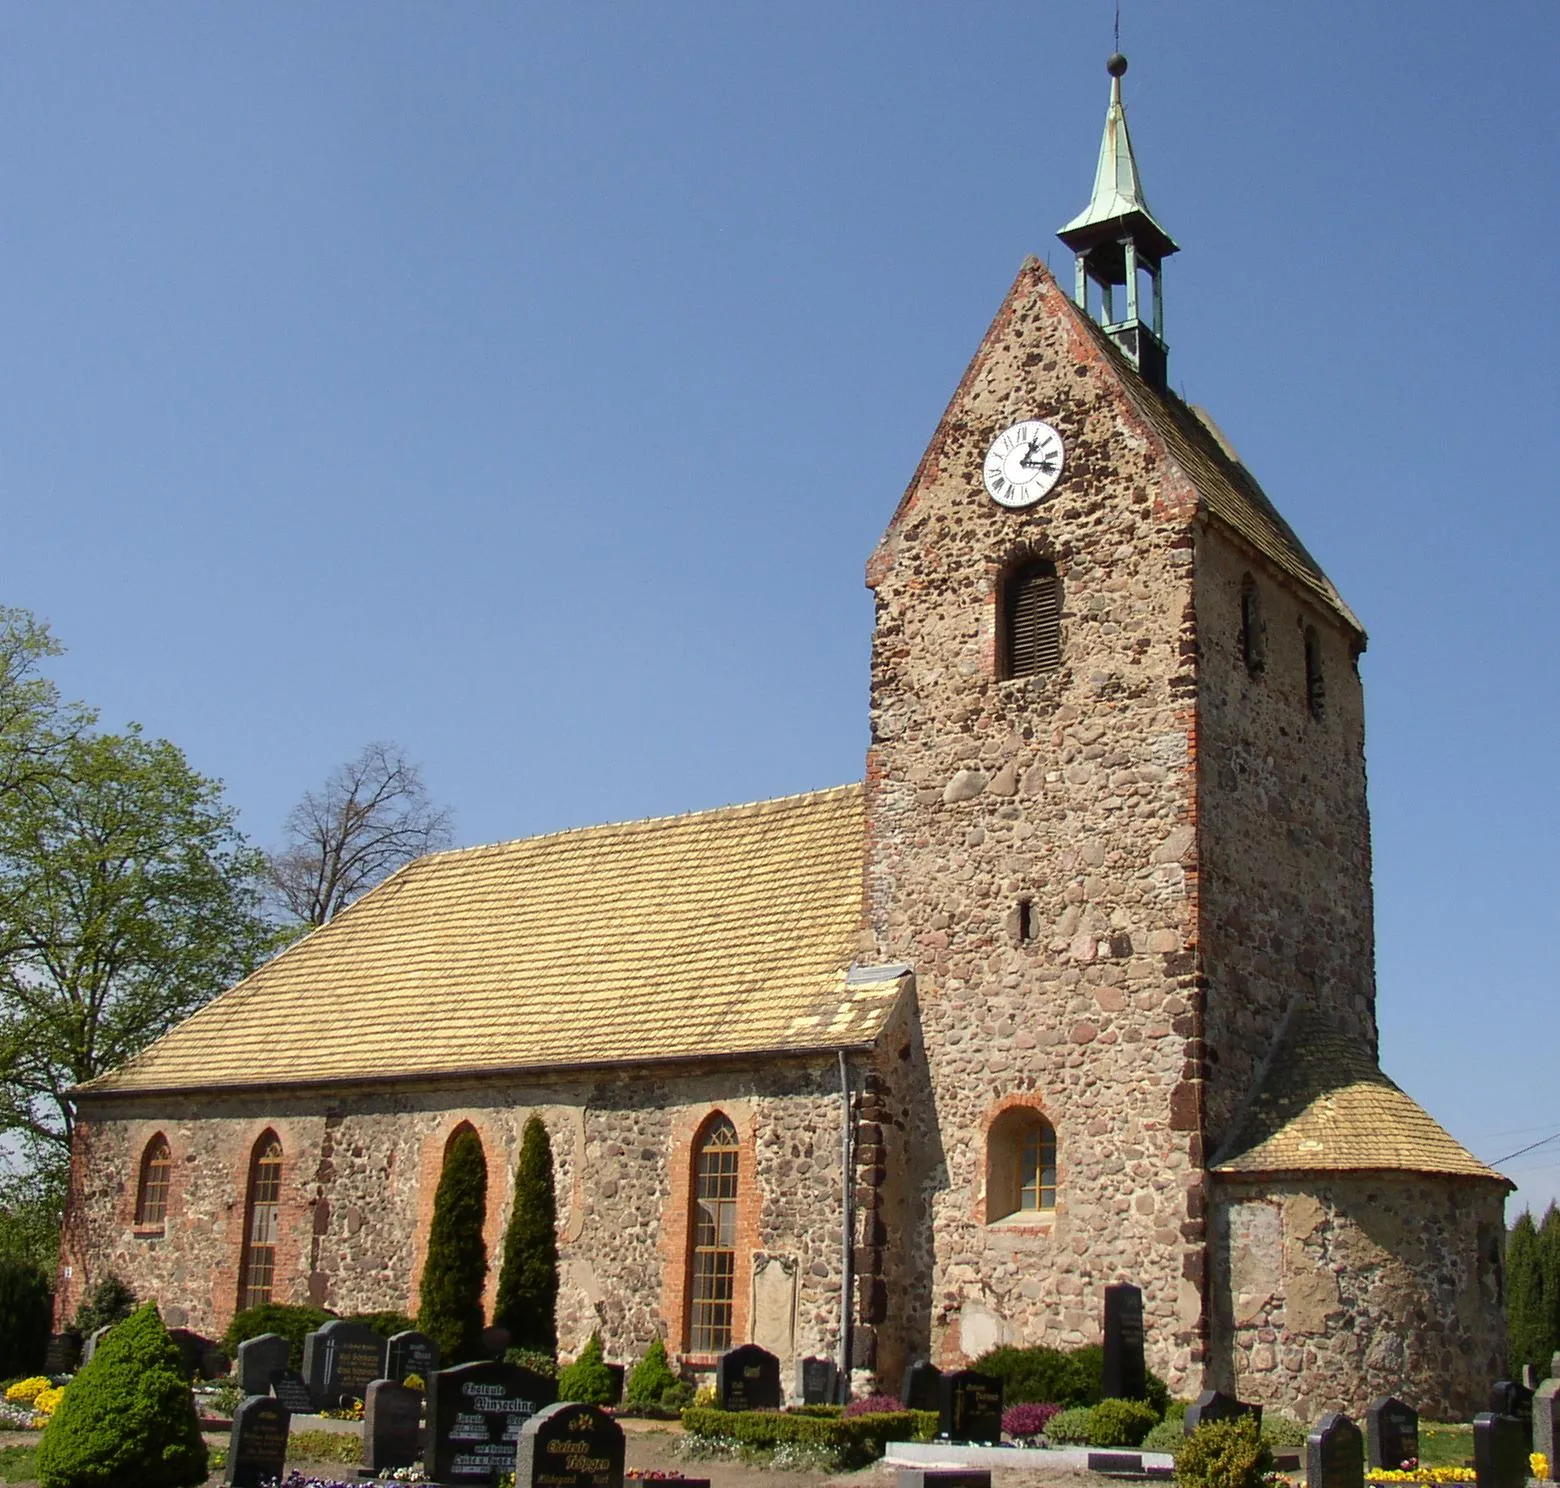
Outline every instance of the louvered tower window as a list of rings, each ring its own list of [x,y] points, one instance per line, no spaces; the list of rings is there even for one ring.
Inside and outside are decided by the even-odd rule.
[[[135,1222],[142,1227],[162,1226],[165,1221],[171,1170],[171,1153],[166,1139],[160,1133],[148,1143],[144,1153],[138,1189]]]
[[[256,1306],[271,1301],[274,1283],[276,1246],[279,1232],[279,1216],[283,1152],[275,1133],[267,1132],[257,1141],[252,1160],[247,1191],[245,1245],[239,1292],[240,1309]]]
[[[739,1141],[731,1121],[722,1114],[708,1126],[696,1149],[689,1319],[689,1349],[696,1353],[718,1353],[730,1348],[732,1341],[736,1253]]]
[[[1008,679],[1036,675],[1056,670],[1061,660],[1060,612],[1061,608],[1061,585],[1054,564],[1047,560],[1032,560],[1014,571],[1005,584],[1003,594],[1003,673]]]

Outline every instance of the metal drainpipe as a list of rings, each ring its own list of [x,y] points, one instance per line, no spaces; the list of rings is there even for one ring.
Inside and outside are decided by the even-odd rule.
[[[850,1385],[852,1336],[851,1309],[853,1289],[853,1200],[851,1096],[846,1051],[842,1048],[838,1052],[842,1107],[842,1246],[841,1320],[839,1340],[839,1392],[842,1400],[847,1399]]]

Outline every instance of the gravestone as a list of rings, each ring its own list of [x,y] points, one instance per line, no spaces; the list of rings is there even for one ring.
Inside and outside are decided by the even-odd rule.
[[[208,1380],[218,1380],[227,1378],[232,1372],[232,1360],[223,1350],[213,1345],[202,1352],[199,1369],[202,1378]]]
[[[239,1389],[246,1395],[261,1395],[269,1393],[274,1377],[288,1367],[291,1345],[288,1339],[276,1333],[265,1333],[240,1343],[237,1350],[237,1369]]]
[[[271,1384],[271,1393],[293,1414],[312,1414],[318,1412],[314,1398],[302,1374],[297,1371],[285,1369],[274,1372]]]
[[[107,1325],[96,1330],[87,1337],[84,1343],[80,1359],[80,1365],[84,1365],[89,1362],[102,1339],[111,1331],[112,1325]]]
[[[1000,1445],[1003,1389],[1001,1380],[969,1370],[961,1370],[943,1374],[939,1387],[939,1437],[954,1442]]]
[[[201,1372],[203,1359],[206,1353],[216,1347],[214,1341],[181,1327],[167,1329],[168,1336],[179,1352],[181,1369],[187,1379],[195,1379]]]
[[[798,1360],[796,1394],[804,1404],[832,1404],[837,1400],[838,1368],[834,1360],[827,1358],[809,1357]]]
[[[1549,1378],[1560,1378],[1560,1350],[1552,1355],[1549,1373]]]
[[[1504,1380],[1494,1383],[1490,1393],[1490,1412],[1494,1414],[1515,1416],[1530,1428],[1533,1408],[1533,1392],[1529,1390],[1519,1381]]]
[[[1528,1435],[1519,1417],[1490,1412],[1476,1415],[1473,1424],[1475,1469],[1479,1488],[1525,1488],[1529,1466]]]
[[[423,1464],[428,1477],[440,1484],[488,1484],[499,1474],[513,1471],[520,1428],[534,1414],[557,1399],[556,1381],[517,1365],[485,1360],[434,1372],[428,1379],[428,1433]]]
[[[1143,1303],[1141,1289],[1129,1284],[1116,1284],[1105,1287],[1104,1304],[1104,1335],[1103,1394],[1105,1398],[1143,1399],[1146,1393],[1147,1374],[1144,1347]]]
[[[1261,1404],[1249,1404],[1214,1390],[1204,1390],[1184,1414],[1184,1433],[1189,1436],[1199,1425],[1216,1421],[1234,1419],[1244,1416],[1251,1416],[1260,1429],[1262,1410]]]
[[[623,1488],[625,1447],[622,1428],[600,1408],[586,1404],[567,1402],[547,1406],[524,1423],[512,1462],[516,1488]]]
[[[925,1411],[940,1411],[940,1391],[941,1371],[928,1361],[922,1360],[908,1365],[903,1375],[900,1396],[902,1406],[907,1409]]]
[[[895,1488],[991,1488],[991,1474],[989,1470],[917,1468],[899,1468]]]
[[[335,1408],[345,1399],[364,1400],[369,1383],[385,1376],[386,1342],[380,1335],[363,1325],[345,1320],[333,1320],[305,1336],[303,1348],[303,1374],[317,1408]]]
[[[1418,1459],[1418,1412],[1396,1397],[1382,1396],[1373,1401],[1366,1411],[1366,1436],[1368,1448],[1368,1465],[1373,1469],[1400,1470],[1405,1462]]]
[[[1332,1411],[1322,1416],[1307,1435],[1306,1480],[1307,1488],[1364,1488],[1364,1445],[1361,1430],[1346,1414]]]
[[[44,1372],[50,1376],[74,1373],[81,1359],[83,1344],[82,1336],[74,1330],[51,1335],[46,1348]]]
[[[622,1403],[625,1384],[626,1366],[620,1363],[605,1363],[604,1366],[612,1383],[611,1388],[611,1394],[607,1404],[616,1406]]]
[[[224,1480],[236,1488],[258,1488],[262,1482],[282,1479],[289,1429],[290,1413],[279,1401],[268,1397],[256,1396],[243,1400],[234,1413]]]
[[[394,1334],[389,1340],[387,1352],[386,1378],[402,1383],[409,1375],[415,1374],[426,1383],[439,1366],[439,1351],[432,1339],[420,1332],[409,1330]]]
[[[1533,1450],[1544,1454],[1549,1464],[1548,1478],[1553,1481],[1560,1470],[1560,1418],[1560,1379],[1550,1378],[1541,1384],[1535,1394],[1533,1405],[1533,1425],[1532,1442]]]
[[[422,1392],[388,1379],[380,1379],[369,1384],[364,1407],[363,1443],[363,1467],[376,1473],[388,1469],[416,1466],[421,1454],[421,1424]]]
[[[716,1396],[720,1408],[733,1411],[757,1409],[780,1409],[782,1402],[779,1360],[777,1356],[755,1345],[748,1344],[732,1349],[721,1355],[717,1365]]]
[[[1540,1382],[1535,1367],[1530,1363],[1524,1363],[1521,1368],[1519,1378],[1521,1385],[1530,1392],[1535,1392]]]

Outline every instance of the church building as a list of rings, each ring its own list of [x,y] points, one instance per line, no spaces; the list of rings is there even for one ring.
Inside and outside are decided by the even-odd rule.
[[[1092,200],[1059,234],[1076,259],[1070,286],[1032,258],[1019,269],[866,567],[876,603],[865,781],[805,795],[436,854],[412,863],[114,1072],[81,1086],[57,1310],[63,1322],[93,1282],[112,1270],[175,1322],[216,1335],[238,1308],[264,1300],[414,1312],[434,1191],[452,1134],[474,1128],[487,1159],[490,1290],[525,1119],[539,1115],[551,1135],[559,1209],[561,1348],[570,1356],[599,1328],[609,1360],[634,1361],[658,1334],[690,1378],[738,1342],[845,1363],[858,1394],[921,1356],[952,1367],[1002,1343],[1072,1346],[1100,1341],[1103,1288],[1127,1280],[1143,1289],[1149,1364],[1183,1397],[1213,1386],[1307,1417],[1393,1392],[1432,1416],[1468,1417],[1502,1367],[1503,1178],[1473,1157],[1379,1069],[1359,621],[1209,417],[1168,387],[1162,268],[1178,246],[1148,209],[1128,134],[1117,55]]]

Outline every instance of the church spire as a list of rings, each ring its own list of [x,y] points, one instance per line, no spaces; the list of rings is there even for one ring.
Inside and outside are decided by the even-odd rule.
[[[1146,380],[1161,387],[1165,384],[1167,350],[1163,337],[1161,261],[1177,251],[1177,244],[1154,219],[1144,196],[1121,97],[1121,79],[1127,68],[1127,58],[1116,52],[1106,64],[1113,83],[1092,198],[1085,210],[1062,228],[1057,235],[1076,254],[1076,301],[1087,310],[1090,280],[1100,289],[1099,318],[1102,326]],[[1140,314],[1140,272],[1148,276],[1152,308],[1147,324]],[[1126,288],[1124,314],[1117,317],[1116,286]]]

